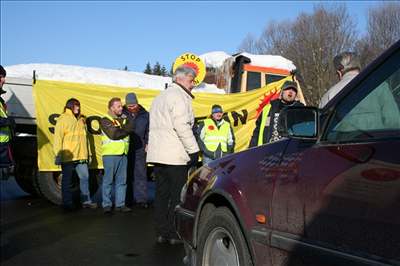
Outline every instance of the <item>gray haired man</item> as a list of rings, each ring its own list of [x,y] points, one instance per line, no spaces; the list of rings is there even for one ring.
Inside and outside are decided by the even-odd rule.
[[[343,52],[336,56],[333,61],[335,69],[339,79],[339,82],[330,88],[322,97],[320,102],[319,107],[322,108],[337,94],[359,73],[361,68],[358,56],[352,52]]]
[[[174,228],[174,208],[179,202],[180,192],[187,179],[187,175],[189,167],[197,164],[199,148],[193,132],[194,120],[194,115],[192,107],[192,101],[194,97],[191,92],[195,85],[194,80],[197,74],[192,68],[183,66],[176,69],[173,78],[173,83],[171,84],[154,99],[150,109],[150,121],[147,162],[155,165],[154,170],[156,178],[156,189],[154,205],[156,231],[158,243],[168,242],[173,245],[180,242]]]

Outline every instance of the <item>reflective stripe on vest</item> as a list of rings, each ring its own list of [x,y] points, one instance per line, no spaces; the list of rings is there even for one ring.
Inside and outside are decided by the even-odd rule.
[[[257,146],[260,146],[264,144],[264,132],[266,124],[266,122],[268,118],[268,114],[271,108],[271,104],[267,104],[269,105],[264,106],[262,113],[262,119],[261,121],[259,133]]]
[[[128,153],[129,145],[129,136],[126,137],[122,139],[116,140],[114,140],[110,139],[103,131],[102,136],[102,155],[121,155],[126,154]],[[116,120],[110,116],[108,114],[106,117],[115,123],[119,126],[121,126],[121,125],[118,120]],[[123,126],[126,122],[126,119],[123,120]]]
[[[230,126],[229,122],[224,121],[220,128],[217,127],[212,119],[205,119],[204,122],[205,131],[204,142],[205,145],[208,150],[213,152],[217,150],[218,146],[221,145],[221,149],[223,152],[227,152],[227,144],[229,136]]]
[[[11,132],[9,127],[7,126],[2,126],[4,127],[0,127],[0,143],[8,143],[10,140]],[[3,118],[7,118],[7,115],[5,110],[2,104],[0,102],[0,117]]]

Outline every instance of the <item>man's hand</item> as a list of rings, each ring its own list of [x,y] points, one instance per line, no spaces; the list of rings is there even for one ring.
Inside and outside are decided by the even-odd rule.
[[[206,148],[203,148],[205,149],[201,152],[203,152],[203,156],[205,156],[213,160],[217,157],[216,156],[215,152],[210,151]]]
[[[197,165],[199,157],[199,153],[198,152],[194,152],[196,153],[189,154],[190,160],[188,163],[188,166],[192,167]]]

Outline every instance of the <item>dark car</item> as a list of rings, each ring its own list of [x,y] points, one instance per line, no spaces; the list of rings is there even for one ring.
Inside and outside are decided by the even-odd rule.
[[[309,106],[283,110],[280,116],[280,132],[287,137],[279,141],[247,150],[215,161],[197,170],[183,188],[181,196],[181,204],[176,207],[176,230],[184,241],[187,255],[185,260],[192,265],[400,265],[400,40],[372,63],[354,79],[333,99],[321,110]]]

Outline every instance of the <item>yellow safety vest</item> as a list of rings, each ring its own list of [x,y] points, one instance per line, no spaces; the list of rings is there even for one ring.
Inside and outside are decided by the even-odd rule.
[[[222,124],[218,130],[218,128],[212,119],[209,118],[204,120],[205,134],[203,142],[208,150],[213,152],[217,150],[218,146],[221,145],[221,149],[223,152],[227,152],[227,144],[229,136],[230,129],[230,125],[229,122],[225,121]]]
[[[269,105],[264,106],[262,113],[262,119],[261,121],[259,133],[257,146],[260,146],[264,144],[263,142],[264,138],[263,139],[264,133],[266,122],[268,118],[268,114],[271,108],[271,104],[267,104]]]
[[[129,144],[129,136],[119,140],[114,140],[110,139],[103,131],[102,136],[102,155],[124,155],[128,154]],[[119,126],[121,127],[121,125],[118,120],[115,119],[108,115],[105,116],[108,118]],[[124,119],[122,125],[126,124],[126,119]]]
[[[0,127],[0,143],[8,143],[10,140],[11,136],[11,132],[9,126],[2,126],[4,127]],[[2,104],[0,102],[0,117],[3,118],[7,118],[7,115],[5,110]]]

